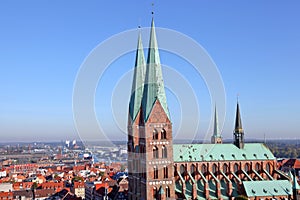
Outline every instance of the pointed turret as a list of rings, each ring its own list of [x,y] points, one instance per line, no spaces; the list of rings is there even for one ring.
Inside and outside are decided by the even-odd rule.
[[[236,115],[235,123],[234,134],[234,144],[239,148],[244,148],[244,132],[242,126],[241,116],[240,113],[239,102],[237,102]]]
[[[170,119],[170,117],[167,105],[166,97],[165,93],[161,67],[160,60],[159,52],[157,43],[154,23],[154,19],[152,18],[149,46],[148,53],[146,69],[145,81],[144,88],[144,93],[142,101],[142,105],[144,121],[146,122],[152,110],[154,104],[157,99],[160,103],[165,112],[169,119]]]
[[[218,123],[218,117],[216,105],[215,104],[214,120],[214,128],[213,135],[211,139],[211,143],[215,144],[218,143],[222,143],[222,138],[220,134]]]
[[[134,72],[131,95],[129,106],[129,115],[131,119],[131,122],[134,122],[140,110],[142,99],[144,87],[145,71],[146,66],[145,65],[145,61],[143,48],[141,36],[141,33],[139,33],[138,42],[136,53],[136,57],[134,71]]]
[[[242,123],[240,114],[239,103],[237,102],[236,116],[235,123],[235,132],[243,132]]]

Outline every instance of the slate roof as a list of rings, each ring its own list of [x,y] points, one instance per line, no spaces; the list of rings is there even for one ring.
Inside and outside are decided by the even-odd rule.
[[[246,143],[243,149],[238,148],[233,144],[173,144],[173,152],[174,162],[186,162],[190,161],[192,162],[209,161],[234,161],[239,160],[243,161],[248,160],[274,160],[275,158],[271,151],[264,144],[260,143]]]

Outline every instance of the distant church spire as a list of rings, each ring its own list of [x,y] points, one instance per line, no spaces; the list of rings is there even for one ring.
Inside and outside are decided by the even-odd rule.
[[[131,118],[131,121],[134,122],[140,110],[142,99],[144,87],[145,71],[146,66],[145,65],[145,61],[143,48],[141,36],[141,33],[139,33],[138,42],[136,53],[136,57],[134,71],[134,72],[131,95],[129,106],[129,114]]]
[[[218,119],[217,108],[215,104],[214,117],[214,129],[213,134],[211,138],[211,143],[215,144],[218,143],[222,143],[222,138],[220,134],[218,123]]]
[[[236,116],[235,120],[234,137],[234,144],[239,148],[244,148],[244,132],[242,126],[241,116],[240,113],[239,103],[237,100]]]
[[[157,99],[160,103],[169,119],[170,119],[169,111],[168,110],[165,92],[163,79],[159,53],[158,47],[155,30],[154,19],[152,18],[150,37],[148,53],[146,69],[145,81],[144,86],[144,93],[142,101],[142,107],[144,119],[145,123],[147,121],[150,114],[152,110],[154,104]]]

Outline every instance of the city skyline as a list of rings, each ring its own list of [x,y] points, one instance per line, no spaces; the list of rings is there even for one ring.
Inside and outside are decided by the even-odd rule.
[[[224,3],[218,2],[173,3],[171,8],[171,1],[155,3],[153,9],[150,2],[131,1],[135,4],[119,3],[117,7],[114,2],[101,4],[94,1],[87,3],[62,2],[56,1],[46,4],[35,1],[22,2],[15,6],[9,1],[2,2],[0,18],[3,30],[0,34],[1,45],[0,50],[2,57],[0,61],[2,71],[0,80],[2,93],[0,123],[3,141],[40,141],[78,138],[72,116],[72,93],[76,76],[84,60],[97,45],[114,35],[127,30],[150,26],[151,10],[154,9],[156,26],[175,30],[188,36],[204,47],[217,66],[223,80],[227,100],[225,125],[222,134],[225,139],[232,138],[236,97],[239,92],[246,138],[282,138],[298,138],[297,133],[300,107],[297,103],[300,99],[298,90],[299,58],[296,53],[300,51],[300,32],[297,9],[300,4],[295,1],[288,3],[270,1],[251,3],[232,1]],[[106,133],[113,139],[126,139],[126,133],[120,131],[109,106],[116,85],[123,75],[134,68],[134,51],[113,62],[99,83],[96,94],[96,109],[99,122],[104,119],[105,130],[112,130]],[[183,74],[195,92],[201,112],[197,139],[211,131],[209,127],[212,111],[212,103],[204,81],[199,77],[190,78],[190,74]],[[161,52],[162,65],[179,70],[182,65],[189,65],[186,61],[166,52]],[[180,107],[175,95],[167,91],[168,104],[174,112],[170,113],[176,128]],[[121,113],[128,111],[129,94],[128,99],[118,102],[125,105]],[[121,124],[126,130],[127,114]],[[148,42],[148,38],[143,38],[144,48]],[[128,92],[132,84],[128,84]],[[102,111],[102,106],[107,108]]]

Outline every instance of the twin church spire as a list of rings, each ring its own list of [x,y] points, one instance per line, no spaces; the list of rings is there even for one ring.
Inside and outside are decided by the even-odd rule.
[[[146,68],[144,55],[142,41],[141,37],[141,33],[139,33],[138,42],[136,53],[136,59],[135,63],[133,80],[131,94],[129,106],[129,114],[132,122],[135,121],[138,114],[140,110],[141,103],[143,95],[144,85],[144,81]]]
[[[155,30],[154,19],[152,18],[150,37],[149,46],[148,50],[147,63],[145,61],[142,43],[141,34],[139,34],[138,47],[136,53],[136,58],[133,81],[131,97],[129,105],[129,112],[132,122],[135,121],[139,111],[142,111],[142,117],[145,123],[147,121],[154,105],[157,99],[160,103],[168,118],[170,119],[169,111],[168,110],[164,85],[161,66],[159,53]]]
[[[142,42],[141,33],[139,33],[134,72],[132,88],[130,101],[129,106],[129,114],[131,123],[135,122],[139,112],[141,112],[143,121],[147,122],[148,118],[157,99],[158,100],[167,116],[170,120],[170,116],[167,104],[166,96],[165,92],[161,66],[158,46],[157,41],[155,28],[154,19],[152,18],[148,51],[147,59],[147,63],[145,62],[144,51]],[[244,134],[242,126],[240,111],[239,107],[239,103],[237,101],[236,115],[234,133],[234,144],[239,148],[244,148]],[[217,109],[215,105],[214,116],[214,127],[213,134],[211,138],[211,143],[222,143],[222,137],[219,130]]]

